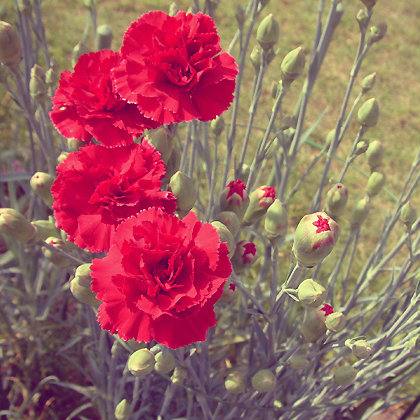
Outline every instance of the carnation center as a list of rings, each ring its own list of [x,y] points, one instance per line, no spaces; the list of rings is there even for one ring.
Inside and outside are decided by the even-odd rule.
[[[184,87],[188,85],[195,79],[196,73],[195,69],[187,63],[180,63],[176,62],[174,63],[170,63],[168,68],[166,72],[166,75],[169,81],[178,86]]]
[[[328,231],[332,230],[331,229],[328,220],[319,215],[317,216],[319,219],[312,223],[316,227],[317,227],[316,233],[320,233]]]

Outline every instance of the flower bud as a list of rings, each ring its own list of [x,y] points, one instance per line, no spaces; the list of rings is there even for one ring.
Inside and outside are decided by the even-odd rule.
[[[329,190],[326,195],[326,205],[325,209],[327,214],[328,214],[335,219],[339,217],[342,213],[347,203],[348,199],[348,190],[342,183],[338,183]]]
[[[265,216],[264,225],[265,233],[269,239],[274,239],[280,237],[284,237],[287,232],[287,222],[288,216],[287,209],[285,205],[281,203],[279,199],[275,199],[268,209]]]
[[[4,234],[15,239],[17,241],[25,243],[29,241],[35,237],[36,231],[35,227],[19,212],[11,208],[0,208],[0,234]]]
[[[237,394],[241,393],[245,391],[246,385],[245,375],[240,371],[236,370],[229,373],[225,380],[224,384],[227,391],[233,394]]]
[[[293,251],[299,263],[306,267],[312,267],[321,262],[324,258],[330,254],[337,240],[339,233],[339,227],[337,223],[324,212],[317,212],[303,217],[296,228],[293,247]]]
[[[336,384],[337,385],[342,386],[346,386],[352,384],[355,379],[357,375],[357,371],[353,366],[349,365],[343,365],[345,366],[340,366],[334,369],[333,379]]]
[[[245,269],[249,267],[254,263],[256,259],[257,251],[255,244],[252,242],[241,241],[236,244],[235,252],[232,261],[236,273],[242,273]]]
[[[113,33],[112,29],[109,25],[105,24],[102,25],[101,25],[97,28],[96,49],[98,50],[111,49],[112,42],[113,38]]]
[[[54,181],[54,177],[47,173],[43,172],[37,172],[30,178],[30,185],[32,189],[43,201],[48,207],[52,207],[53,199],[51,193],[51,187]]]
[[[74,67],[78,60],[80,56],[88,52],[87,47],[83,41],[81,41],[77,44],[76,44],[72,51],[72,66]]]
[[[354,153],[355,156],[358,156],[366,152],[368,148],[368,142],[364,140],[360,140],[356,145],[356,147]]]
[[[321,338],[325,335],[326,331],[325,320],[325,316],[324,312],[319,309],[312,308],[310,307],[306,307],[302,324],[301,328],[301,332],[306,342],[314,342]]]
[[[385,22],[381,22],[376,25],[375,25],[370,28],[370,32],[368,40],[368,42],[372,44],[373,43],[379,42],[386,35],[387,31],[387,25]]]
[[[133,376],[139,377],[143,377],[147,375],[153,371],[155,363],[155,358],[153,353],[149,349],[143,348],[136,351],[129,356],[127,364],[128,369]]]
[[[45,73],[41,66],[35,64],[31,69],[29,86],[30,94],[35,100],[40,100],[44,99],[47,94],[47,86],[45,78]]]
[[[250,225],[256,222],[263,217],[267,210],[273,203],[275,199],[276,191],[274,187],[270,186],[261,186],[252,192],[249,197],[250,201],[243,218],[243,224]]]
[[[358,20],[359,26],[359,27],[361,31],[365,29],[369,21],[369,15],[366,9],[360,9],[357,14],[356,17],[357,22]]]
[[[8,66],[16,66],[21,61],[22,57],[22,52],[20,40],[17,31],[8,23],[0,20],[0,62]]]
[[[377,1],[378,0],[361,0],[364,5],[369,9],[373,8]]]
[[[276,378],[274,374],[268,369],[263,369],[255,373],[251,380],[252,386],[255,390],[261,393],[266,393],[274,390],[276,385]]]
[[[375,141],[370,142],[366,153],[367,160],[371,170],[373,170],[377,168],[382,164],[384,152],[383,146],[381,142],[377,140],[373,140]]]
[[[282,80],[286,82],[290,83],[297,79],[302,73],[304,69],[305,65],[305,55],[304,50],[301,46],[289,52],[282,61],[281,66]]]
[[[375,98],[371,98],[363,103],[361,107],[359,108],[358,113],[358,120],[361,125],[365,127],[373,127],[377,124],[379,117],[379,106],[377,101]]]
[[[167,374],[172,371],[175,367],[175,359],[171,352],[167,350],[163,350],[158,352],[155,356],[155,365],[154,367],[155,371],[161,374]]]
[[[402,223],[404,223],[409,229],[414,224],[417,219],[417,214],[416,210],[409,201],[402,206],[400,213],[400,219]]]
[[[385,177],[383,173],[377,172],[372,172],[368,180],[366,192],[369,197],[373,197],[379,194],[385,184]]]
[[[300,283],[297,289],[297,294],[299,301],[303,304],[307,306],[316,308],[320,306],[324,302],[326,295],[326,291],[324,287],[312,279],[306,279]]]
[[[229,252],[229,256],[232,257],[234,252],[235,252],[235,240],[232,234],[226,226],[222,223],[218,221],[213,221],[211,224],[216,230],[219,235],[221,241],[226,243],[228,247]]]
[[[52,218],[48,219],[50,220],[39,220],[33,221],[30,223],[34,226],[35,230],[35,239],[41,241],[45,241],[47,238],[52,236],[57,237],[61,234],[60,233],[55,224]]]
[[[241,227],[241,223],[236,213],[229,211],[222,211],[224,212],[219,213],[216,219],[218,221],[219,221],[225,225],[229,230],[232,234],[235,239],[239,233]]]
[[[98,307],[100,303],[96,298],[90,287],[85,285],[83,277],[79,277],[76,275],[70,282],[70,290],[73,296],[80,302],[89,305],[93,307]]]
[[[238,218],[242,219],[244,212],[248,205],[249,201],[245,183],[241,179],[237,179],[228,183],[225,188],[222,192],[220,199],[220,207],[222,211],[231,211],[237,214]]]
[[[197,199],[197,192],[194,181],[189,177],[182,172],[178,170],[171,178],[169,184],[170,189],[177,199],[177,209],[180,213],[185,214],[189,212],[193,207]]]
[[[215,137],[219,137],[223,132],[225,128],[225,122],[223,117],[222,116],[218,116],[217,118],[211,121],[210,126],[215,136]]]
[[[296,353],[298,354],[294,354],[288,359],[288,363],[292,369],[299,370],[306,369],[310,364],[309,360],[304,356],[302,354]]]
[[[335,332],[337,332],[341,331],[344,327],[346,323],[346,319],[343,313],[341,312],[334,312],[325,317],[325,324],[328,330]]]
[[[373,350],[366,340],[362,339],[358,339],[360,340],[346,340],[346,344],[352,351],[353,355],[357,357],[359,359],[365,359],[371,357]]]
[[[42,247],[42,252],[45,258],[49,260],[55,265],[61,268],[65,268],[71,265],[71,262],[66,256],[59,252],[61,250],[68,253],[68,244],[61,239],[56,237],[48,237],[44,242],[54,248],[56,250],[53,250],[47,247]]]
[[[174,2],[172,2],[169,7],[169,11],[168,12],[169,16],[175,16],[177,13],[179,9],[178,8],[177,4]]]
[[[352,228],[356,227],[361,226],[366,219],[369,213],[370,207],[370,201],[369,197],[364,197],[357,202],[353,210],[352,216],[351,219],[351,226]]]
[[[90,288],[91,282],[91,263],[84,263],[76,268],[75,273],[75,277],[77,277],[79,282],[82,286]]]
[[[259,46],[255,46],[252,50],[250,55],[250,59],[253,66],[256,72],[258,72],[260,68],[262,61],[262,51],[260,47]]]
[[[373,73],[368,75],[363,79],[361,83],[362,93],[364,94],[371,90],[374,86],[376,81],[376,72]]]
[[[243,27],[244,24],[246,20],[246,12],[243,6],[241,5],[237,5],[235,13],[235,17],[239,27]]]
[[[267,51],[273,47],[278,42],[280,31],[279,25],[277,21],[272,14],[267,15],[261,22],[258,28],[256,37],[258,42],[263,50]]]
[[[129,419],[130,411],[130,404],[126,399],[122,399],[117,405],[114,413],[116,420],[127,420]]]
[[[187,372],[184,368],[177,366],[176,366],[173,373],[171,377],[171,382],[176,385],[182,385],[185,380],[187,376]]]
[[[54,85],[57,81],[57,75],[53,67],[50,67],[45,73],[45,78],[46,84],[50,87]]]
[[[57,158],[57,164],[59,164],[63,162],[69,155],[69,153],[67,152],[61,152],[59,156]]]
[[[164,127],[148,132],[147,139],[150,144],[151,144],[160,152],[162,159],[166,162],[168,162],[171,156],[174,149],[174,143],[173,139],[168,130]]]

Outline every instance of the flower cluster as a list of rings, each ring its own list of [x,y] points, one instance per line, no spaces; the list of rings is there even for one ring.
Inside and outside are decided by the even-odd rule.
[[[78,151],[69,154],[57,167],[57,177],[52,187],[53,208],[58,227],[66,232],[70,241],[92,252],[106,252],[102,259],[94,259],[91,269],[92,289],[100,301],[98,319],[101,326],[125,340],[155,341],[174,348],[205,339],[208,329],[216,324],[213,306],[221,296],[231,268],[227,247],[212,224],[200,222],[192,211],[182,219],[174,215],[178,201],[166,184],[166,166],[159,152],[143,136],[144,131],[191,120],[210,121],[228,109],[233,97],[238,69],[234,58],[222,50],[214,21],[208,15],[180,12],[172,17],[158,10],[144,15],[132,23],[126,32],[119,52],[104,50],[82,55],[72,71],[62,72],[54,97],[50,117],[57,130],[65,137],[78,140],[86,144]]]

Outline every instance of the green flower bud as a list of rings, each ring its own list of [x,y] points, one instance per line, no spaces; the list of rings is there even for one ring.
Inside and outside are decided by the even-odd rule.
[[[215,137],[219,137],[223,132],[225,128],[225,122],[223,117],[222,116],[218,116],[217,118],[211,121],[210,126],[215,136]]]
[[[173,373],[171,377],[171,382],[176,385],[182,385],[185,380],[187,376],[187,372],[184,368],[177,366],[176,366]]]
[[[383,173],[377,172],[372,172],[368,180],[366,192],[369,197],[373,197],[379,194],[385,184],[385,177]]]
[[[287,209],[285,205],[281,203],[279,199],[275,199],[268,209],[265,216],[264,225],[265,233],[269,239],[274,239],[280,237],[284,237],[287,232],[287,224],[288,214]]]
[[[96,42],[96,49],[98,50],[111,49],[113,37],[113,33],[112,28],[108,25],[106,24],[102,24],[104,25],[100,25],[97,29]]]
[[[245,376],[241,371],[236,370],[231,372],[230,372],[226,378],[224,384],[227,391],[233,394],[238,394],[244,392],[246,387],[246,383]]]
[[[45,74],[45,80],[48,86],[54,86],[57,81],[57,75],[54,69],[52,67],[48,69],[47,70]]]
[[[127,364],[127,367],[131,374],[137,377],[143,377],[147,375],[153,371],[155,363],[155,357],[153,353],[149,350],[145,348],[143,348],[136,351],[129,356]]]
[[[383,160],[384,150],[383,146],[381,142],[377,140],[373,140],[375,141],[370,142],[366,153],[367,160],[371,170],[373,170],[377,168],[381,165]]]
[[[264,369],[257,371],[253,376],[251,380],[252,386],[255,390],[261,393],[266,393],[274,390],[276,385],[276,378],[274,374],[268,369]]]
[[[169,7],[168,15],[169,14],[171,16],[175,16],[178,12],[179,9],[178,8],[177,4],[174,2],[172,2]]]
[[[369,197],[364,197],[357,202],[353,210],[352,216],[351,219],[351,226],[352,228],[356,227],[361,226],[366,219],[369,213],[370,209],[370,201]]]
[[[83,282],[83,277],[79,277],[76,275],[70,282],[70,290],[73,296],[80,302],[89,305],[93,307],[98,307],[100,303],[96,298],[95,294],[94,294],[89,286],[85,286]]]
[[[241,223],[236,213],[229,211],[224,211],[219,213],[216,219],[218,221],[219,221],[225,225],[229,230],[232,234],[235,239],[238,235],[241,227]]]
[[[175,359],[171,352],[167,350],[163,350],[158,352],[155,356],[155,364],[154,369],[159,373],[163,374],[167,374],[172,371],[175,367]]]
[[[35,239],[41,241],[45,241],[47,238],[52,236],[57,237],[61,234],[60,233],[55,224],[52,218],[48,219],[50,220],[40,220],[32,221],[31,223],[34,227],[36,232],[35,233]]]
[[[84,263],[76,268],[75,273],[75,277],[77,277],[79,282],[82,286],[90,288],[91,284],[91,263]]]
[[[369,19],[369,15],[366,9],[360,9],[357,14],[356,17],[357,22],[358,20],[360,30],[364,30],[366,27],[368,23]]]
[[[378,42],[383,39],[387,32],[387,25],[385,22],[381,22],[371,27],[369,35],[368,42],[372,44]]]
[[[80,56],[88,52],[87,47],[83,41],[81,41],[73,48],[72,55],[72,66],[74,67],[78,60]]]
[[[325,317],[325,324],[328,330],[335,332],[337,332],[341,331],[344,327],[346,323],[346,319],[343,313],[339,312],[334,312]]]
[[[47,85],[45,79],[45,73],[43,69],[36,63],[32,68],[30,78],[29,88],[31,96],[36,100],[40,100],[45,99],[47,92]]]
[[[359,108],[358,113],[358,120],[361,125],[367,127],[373,127],[377,124],[379,117],[379,106],[377,101],[375,98],[371,98],[363,103],[361,107]]]
[[[297,79],[302,73],[304,69],[305,65],[305,55],[304,50],[301,46],[289,52],[282,61],[281,66],[282,80],[286,82],[290,83]]]
[[[47,173],[41,172],[37,172],[30,178],[30,185],[32,189],[43,201],[48,207],[52,206],[53,199],[51,193],[51,187],[54,181],[54,177]]]
[[[249,199],[249,204],[245,212],[243,219],[243,224],[250,225],[256,222],[262,218],[269,208],[273,203],[275,199],[276,192],[274,187],[270,186],[260,186],[250,194]]]
[[[66,160],[69,155],[69,153],[67,152],[61,152],[59,156],[57,158],[57,164],[58,164],[62,163],[65,159]]]
[[[18,65],[22,58],[22,52],[20,40],[17,31],[8,23],[0,20],[0,62],[8,66],[14,66]]]
[[[400,213],[400,219],[402,223],[404,223],[409,229],[414,224],[417,219],[417,214],[416,210],[409,201],[402,206]]]
[[[330,254],[338,238],[339,232],[339,226],[333,219],[324,212],[317,212],[303,217],[296,228],[293,247],[293,251],[299,263],[306,267],[312,267],[321,262],[324,258]]]
[[[129,419],[130,411],[131,411],[130,407],[130,403],[125,399],[124,399],[119,402],[115,408],[115,412],[114,413],[116,420],[127,420]]]
[[[306,342],[314,342],[321,338],[325,335],[326,331],[325,320],[325,316],[324,312],[319,309],[312,308],[306,306],[303,321],[301,327],[301,332]]]
[[[3,234],[13,238],[19,242],[25,243],[29,241],[35,237],[36,231],[35,227],[19,212],[11,208],[0,208],[0,234]]]
[[[45,240],[45,243],[53,247],[56,251],[46,247],[42,247],[42,252],[45,258],[49,260],[55,265],[61,268],[65,268],[71,265],[71,261],[63,254],[59,252],[61,250],[65,252],[69,252],[69,248],[68,244],[61,239],[56,237],[50,237]]]
[[[362,93],[364,94],[368,92],[374,87],[376,80],[376,72],[373,73],[368,75],[363,79],[361,83]]]
[[[235,240],[232,234],[229,230],[224,224],[219,221],[213,221],[211,224],[216,230],[219,235],[220,239],[222,242],[226,242],[229,252],[229,256],[232,257],[234,252],[235,252]]]
[[[258,72],[260,68],[262,61],[262,51],[260,47],[256,46],[252,49],[250,56],[250,59],[253,66],[256,72]]]
[[[373,8],[377,1],[378,0],[361,0],[364,5],[369,9]]]
[[[241,241],[236,244],[235,253],[232,259],[233,264],[235,272],[239,274],[243,272],[247,268],[251,266],[256,260],[257,250],[255,244],[252,242]]]
[[[336,384],[337,385],[342,386],[346,386],[352,384],[355,379],[357,375],[357,371],[353,366],[349,365],[343,365],[345,366],[340,366],[334,369],[333,379]]]
[[[360,140],[356,145],[355,151],[354,152],[355,156],[358,156],[366,152],[368,148],[369,145],[367,141],[363,140]]]
[[[246,20],[246,12],[243,6],[241,5],[237,5],[235,13],[235,17],[239,27],[243,27],[244,24]]]
[[[297,294],[299,301],[303,304],[307,306],[316,308],[323,304],[326,296],[326,291],[324,287],[312,279],[306,279],[300,283],[297,289]]]
[[[329,214],[332,218],[337,219],[343,212],[348,200],[348,190],[342,183],[338,183],[329,190],[326,195],[326,207],[325,209],[327,214]]]
[[[194,181],[189,177],[182,172],[178,171],[171,177],[169,184],[170,189],[177,199],[177,209],[181,214],[185,214],[189,212],[193,207],[197,199],[197,192]]]
[[[242,219],[244,213],[249,204],[249,200],[245,183],[241,179],[237,179],[228,183],[222,192],[220,198],[220,207],[222,211],[231,211],[237,214],[238,218]]]
[[[347,344],[351,349],[354,356],[355,356],[359,359],[365,359],[371,357],[373,350],[366,340],[362,339],[358,340],[357,340],[350,342],[352,343]]]
[[[146,138],[160,153],[162,158],[165,162],[168,162],[171,156],[174,149],[174,145],[173,136],[171,136],[168,130],[164,127],[149,132]]]
[[[279,25],[277,21],[272,14],[267,15],[261,22],[258,28],[256,37],[258,42],[263,50],[267,51],[274,47],[274,46],[278,41],[280,33]]]
[[[288,363],[292,369],[299,370],[306,369],[310,364],[309,360],[304,356],[302,354],[296,353],[297,354],[293,354],[288,360]]]

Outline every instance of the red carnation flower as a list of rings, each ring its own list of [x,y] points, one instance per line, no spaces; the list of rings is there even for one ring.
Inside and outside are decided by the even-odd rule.
[[[127,218],[150,206],[162,207],[169,212],[174,212],[176,207],[176,200],[172,193],[161,190],[162,179],[165,175],[165,166],[158,152],[144,139],[141,144],[135,144],[117,147],[111,149],[98,145],[86,146],[79,151],[70,154],[57,168],[58,175],[51,189],[54,200],[53,209],[58,226],[69,235],[69,239],[81,247],[94,251],[107,251],[112,237],[118,224]]]
[[[119,97],[113,90],[110,75],[111,69],[121,61],[118,53],[106,50],[81,55],[76,65],[73,72],[65,71],[61,73],[59,85],[53,98],[53,106],[49,116],[57,129],[64,137],[77,139],[83,141],[89,141],[94,138],[106,146],[113,146],[131,143],[135,137],[140,136],[146,128],[157,128],[156,124],[139,113],[135,105],[128,104]]]
[[[118,93],[129,102],[137,104],[140,111],[147,117],[161,124],[169,124],[196,119],[204,121],[212,120],[226,110],[232,101],[238,69],[234,58],[221,50],[220,41],[215,24],[211,17],[201,13],[195,14],[181,12],[172,17],[160,11],[155,11],[143,15],[132,23],[125,34],[121,50],[122,62],[112,72],[115,87]]]
[[[201,223],[192,211],[182,220],[157,208],[149,208],[120,224],[113,239],[108,255],[102,259],[95,259],[91,267],[92,281],[92,289],[102,303],[99,308],[98,319],[101,327],[113,333],[117,333],[124,340],[134,339],[143,342],[155,341],[171,348],[177,348],[198,341],[205,341],[207,330],[216,324],[213,306],[221,296],[227,279],[232,273],[226,244],[222,243],[215,229],[209,223]]]

